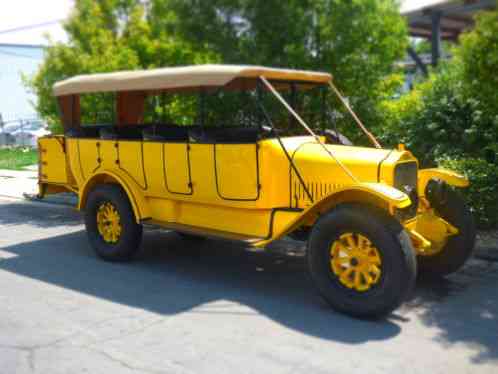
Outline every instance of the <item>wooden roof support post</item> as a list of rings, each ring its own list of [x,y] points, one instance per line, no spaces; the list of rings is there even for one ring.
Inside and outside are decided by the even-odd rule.
[[[60,114],[60,118],[65,132],[71,129],[75,129],[80,127],[81,123],[80,99],[79,95],[66,95],[64,96],[60,96],[57,98],[59,107]]]
[[[116,96],[117,122],[115,125],[119,126],[124,125],[135,124],[139,124],[143,122],[143,119],[145,107],[145,100],[146,96],[144,92],[136,91],[132,91],[128,92],[124,91],[125,92],[118,92]]]

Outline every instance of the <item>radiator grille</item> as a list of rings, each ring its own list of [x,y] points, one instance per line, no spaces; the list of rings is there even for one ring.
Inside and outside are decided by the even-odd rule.
[[[306,181],[305,185],[311,196],[314,202],[318,201],[344,185],[338,184],[322,182],[316,182]],[[297,178],[293,178],[291,188],[291,206],[297,208],[302,208],[311,205],[311,202],[307,195],[304,187]]]

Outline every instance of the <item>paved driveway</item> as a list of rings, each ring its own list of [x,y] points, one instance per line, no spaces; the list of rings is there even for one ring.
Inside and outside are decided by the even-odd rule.
[[[87,243],[80,216],[68,208],[2,199],[0,206],[0,373],[246,373],[498,373],[498,264],[474,259],[460,274],[436,283],[419,283],[411,300],[385,321],[370,322],[351,319],[329,309],[315,293],[308,279],[303,257],[291,251],[287,254],[254,252],[235,244],[213,241],[196,244],[183,240],[174,233],[151,230],[146,231],[142,254],[136,262],[129,264],[104,263],[96,258]]]

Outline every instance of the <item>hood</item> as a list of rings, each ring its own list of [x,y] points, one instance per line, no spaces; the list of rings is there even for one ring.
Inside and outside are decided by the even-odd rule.
[[[351,179],[338,163],[323,149],[321,145],[314,142],[311,142],[302,144],[294,150],[292,157],[295,164],[305,180],[312,182],[324,181],[324,179],[334,184],[347,184],[351,183]],[[402,152],[394,150],[360,147],[336,145],[326,145],[327,149],[361,182],[378,182],[380,178],[380,166],[387,158],[391,161],[400,157]]]

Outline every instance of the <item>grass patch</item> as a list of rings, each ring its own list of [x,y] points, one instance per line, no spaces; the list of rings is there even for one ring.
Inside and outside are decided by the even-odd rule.
[[[25,167],[38,163],[38,151],[29,148],[21,147],[16,147],[14,148],[0,148],[0,169],[21,170]]]

